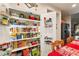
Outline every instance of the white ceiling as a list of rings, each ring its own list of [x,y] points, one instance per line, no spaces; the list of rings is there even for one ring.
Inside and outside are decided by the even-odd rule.
[[[74,14],[79,12],[79,3],[76,3],[78,5],[76,7],[72,8],[72,6],[74,3],[43,3],[44,5],[48,5],[52,7],[54,7],[61,10],[62,12],[62,14],[69,15]],[[41,3],[40,2],[40,4],[41,4]],[[12,4],[11,3],[11,5],[12,5]],[[14,5],[14,4],[13,3],[13,5]]]
[[[78,5],[76,7],[72,8],[72,6],[74,3],[46,3],[46,4],[59,9],[62,11],[64,12],[62,13],[69,14],[74,14],[79,12],[79,3],[76,3]]]
[[[61,10],[63,15],[71,15],[72,14],[79,13],[79,3],[76,3],[78,5],[76,7],[72,8],[72,6],[74,3],[43,3],[44,5],[48,5],[52,7],[56,7],[54,8],[59,9]],[[14,6],[16,4],[11,4],[9,5]],[[41,4],[41,3],[40,2],[40,4]],[[22,8],[22,7],[21,6],[21,8]],[[24,7],[23,8],[24,10]],[[25,8],[26,8],[26,7],[25,6]]]

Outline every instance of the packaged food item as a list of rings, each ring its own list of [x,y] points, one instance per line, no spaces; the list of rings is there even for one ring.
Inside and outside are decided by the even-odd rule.
[[[22,41],[19,41],[17,42],[18,48],[23,47],[22,45]]]
[[[10,46],[13,50],[14,49],[14,45],[12,41],[10,44]]]
[[[40,20],[40,16],[39,15],[35,15],[35,20],[41,21]]]
[[[24,25],[29,25],[31,23],[28,21],[23,22],[26,24]]]
[[[38,21],[37,26],[40,26],[40,22],[39,23]]]
[[[31,37],[29,32],[28,34],[27,32],[27,38],[30,38]]]
[[[34,25],[34,21],[30,21],[30,24],[28,25],[33,26]]]
[[[22,34],[20,33],[21,34],[17,34],[16,37],[18,39],[22,39]]]
[[[11,42],[12,41],[16,40],[16,38],[14,37],[10,37]]]
[[[12,19],[9,20],[10,24],[15,25],[16,25],[16,20]]]
[[[29,17],[29,19],[34,20],[34,18],[35,20],[34,15],[31,14]]]
[[[36,41],[32,41],[31,43],[32,45],[36,45],[38,43]]]
[[[32,38],[33,37],[33,33],[30,33],[30,37]]]
[[[17,51],[17,56],[22,56],[22,51],[20,50],[21,51]]]
[[[3,43],[5,44],[1,44],[0,47],[1,50],[9,48],[8,47],[8,43]]]
[[[36,30],[36,28],[32,28],[32,32],[35,32]]]
[[[0,45],[0,50],[2,50],[2,45]]]
[[[26,20],[27,19],[29,19],[29,14],[27,12],[25,15]]]
[[[2,19],[2,24],[4,25],[8,25],[8,17],[4,16]]]
[[[34,47],[33,49],[32,47],[31,54],[33,56],[40,56],[40,52],[38,47]]]
[[[13,42],[13,47],[14,49],[18,48],[17,41]]]
[[[19,17],[24,18],[25,18],[25,15],[21,13],[19,16]]]
[[[21,52],[23,52],[23,56],[29,56],[30,54],[30,50],[29,49],[25,49]]]
[[[17,28],[19,29],[18,32],[23,32],[23,28]]]
[[[17,28],[10,28],[10,31],[14,33],[17,33],[19,29]]]
[[[25,39],[24,41],[23,39],[22,44],[23,47],[27,45],[27,41]]]
[[[23,32],[30,32],[31,28],[23,28]]]
[[[22,23],[18,20],[16,20],[16,25],[20,25]]]
[[[25,33],[22,34],[23,38],[27,38],[27,34]]]

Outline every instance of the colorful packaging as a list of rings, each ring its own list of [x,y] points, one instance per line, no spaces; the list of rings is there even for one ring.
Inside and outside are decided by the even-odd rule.
[[[29,55],[30,51],[29,49],[24,49],[23,52],[23,56],[29,56],[30,54]]]
[[[22,34],[17,34],[16,37],[18,39],[22,39]]]
[[[2,20],[2,24],[4,25],[8,25],[8,18],[7,17],[3,17]]]
[[[39,48],[38,47],[34,47],[33,49],[32,47],[31,54],[33,56],[39,56],[40,54]]]
[[[27,38],[30,38],[31,37],[29,32],[28,34],[27,32]]]
[[[23,35],[23,38],[27,38],[27,37],[26,33],[21,34]]]
[[[23,40],[22,42],[22,46],[26,46],[27,43],[26,40]]]
[[[22,56],[22,51],[20,50],[21,51],[17,51],[17,56]]]
[[[19,41],[17,42],[18,48],[23,47],[22,45],[22,41]]]
[[[34,15],[30,15],[29,18],[30,19],[34,20],[34,18],[35,20]]]
[[[17,43],[17,41],[16,41],[14,42],[13,43],[13,47],[14,49],[18,48]]]
[[[40,20],[40,16],[39,15],[35,15],[35,20],[41,21]]]

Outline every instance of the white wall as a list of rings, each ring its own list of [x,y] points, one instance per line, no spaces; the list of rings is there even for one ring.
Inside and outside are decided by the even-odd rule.
[[[45,36],[51,37],[53,41],[54,40],[56,39],[56,12],[53,12],[49,13],[45,13],[41,15],[41,19],[42,19],[40,26],[41,25],[40,29],[41,27],[40,31],[41,29],[41,36],[42,34],[41,41],[41,52],[42,50],[41,55],[44,56],[48,55],[48,54],[51,50],[52,52],[51,45],[50,44],[46,44],[45,40],[46,42]],[[45,16],[47,21],[50,17],[52,20],[52,27],[50,28],[45,28],[44,19]]]
[[[61,39],[61,12],[60,11],[56,13],[56,26],[57,24],[56,31],[56,39]]]
[[[70,35],[71,37],[71,16],[65,16],[64,19],[65,23],[68,23],[70,27],[69,26]]]
[[[9,42],[9,28],[6,26],[0,25],[0,44],[2,44],[8,42]]]

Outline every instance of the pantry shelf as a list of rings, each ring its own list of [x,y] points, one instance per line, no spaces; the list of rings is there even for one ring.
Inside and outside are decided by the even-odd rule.
[[[28,48],[32,48],[33,47],[41,45],[39,44],[35,44],[37,45],[33,45],[20,48],[13,49],[11,52],[13,52],[21,50]]]
[[[39,32],[18,32],[21,33],[41,33]],[[13,32],[10,32],[11,35]],[[16,32],[17,34],[19,33],[17,32]]]
[[[40,21],[28,19],[16,17],[14,16],[10,16],[10,18],[21,20],[25,20],[29,21],[40,22]]]
[[[23,40],[27,40],[36,38],[40,38],[40,36],[38,37],[26,38],[16,40],[12,40],[9,42],[19,41]]]
[[[18,53],[21,49],[21,52],[26,51],[26,49],[30,50],[29,53],[29,54],[34,52],[31,51],[35,49],[38,50],[40,53],[40,37],[41,39],[40,30],[40,16],[35,14],[35,15],[27,13],[25,13],[21,11],[20,12],[17,10],[10,9],[9,22],[9,33],[10,39],[9,39],[11,47],[12,48],[13,48],[11,52],[15,52],[15,54],[19,54]]]
[[[35,38],[40,38],[40,36],[38,37],[26,38],[15,40],[9,40],[8,42],[0,43],[0,45],[1,45],[12,42],[17,41],[27,40]]]
[[[16,28],[16,27],[23,28],[27,28],[25,27],[32,28],[36,28],[40,26],[32,26],[20,25],[10,25],[9,29],[10,28],[13,28],[11,27]]]

